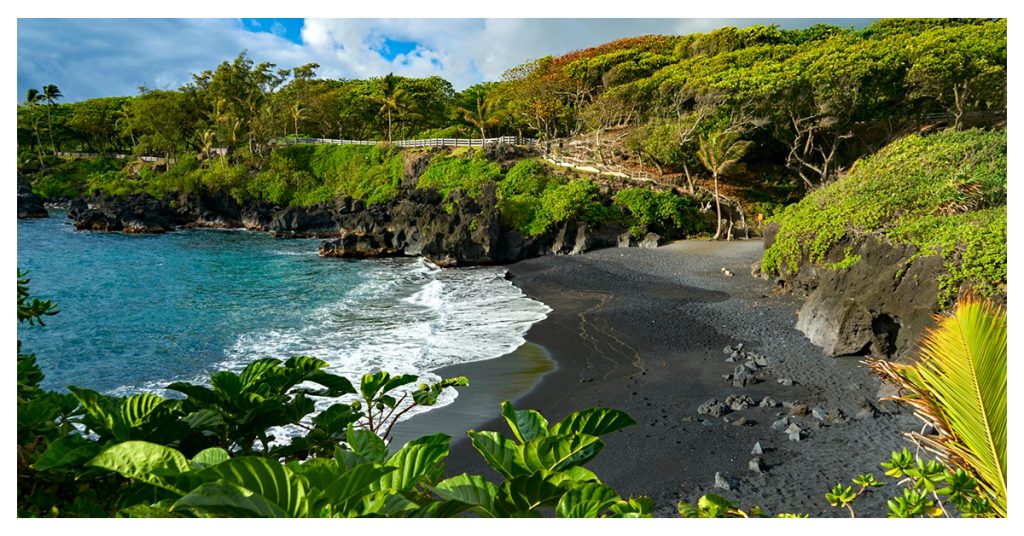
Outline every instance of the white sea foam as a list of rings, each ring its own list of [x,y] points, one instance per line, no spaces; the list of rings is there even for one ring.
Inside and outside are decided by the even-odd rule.
[[[504,269],[497,267],[475,267],[442,270],[422,260],[386,259],[365,262],[365,281],[346,294],[342,300],[312,310],[303,324],[288,328],[239,334],[234,344],[225,350],[226,360],[214,368],[238,372],[253,360],[265,357],[315,356],[329,363],[328,371],[348,377],[357,386],[362,373],[385,370],[393,374],[417,374],[421,380],[414,385],[441,379],[430,371],[447,365],[491,359],[509,353],[521,345],[530,326],[546,317],[550,310],[546,305],[526,297],[504,277]],[[456,393],[449,388],[440,398],[435,408],[447,405],[455,399]],[[318,399],[317,409],[321,411],[338,400]],[[275,436],[292,436],[296,430],[275,430]],[[155,383],[142,389],[157,390],[168,382]],[[430,408],[417,408],[404,415],[404,419]],[[205,372],[190,381],[206,382]],[[138,392],[136,386],[125,392]]]

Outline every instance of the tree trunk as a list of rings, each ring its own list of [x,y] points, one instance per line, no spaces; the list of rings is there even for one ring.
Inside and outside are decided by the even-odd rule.
[[[718,240],[721,234],[722,226],[722,217],[718,183],[718,173],[713,173],[714,187],[714,195],[716,207],[717,221],[716,228],[716,232],[712,240]]]
[[[51,144],[51,149],[55,157],[57,152],[56,149],[53,137],[53,131],[51,113],[48,105],[47,110],[47,115],[49,128],[48,132]]]
[[[962,118],[964,114],[964,106],[963,102],[965,98],[966,87],[962,92],[958,84],[954,84],[954,104],[955,108],[954,121],[954,129],[958,131],[962,130],[963,125]]]
[[[695,187],[694,182],[690,173],[688,169],[688,165],[684,162],[683,166],[688,188],[689,193],[691,196],[695,195]]]
[[[390,144],[392,141],[392,115],[390,107],[388,109],[388,143]]]

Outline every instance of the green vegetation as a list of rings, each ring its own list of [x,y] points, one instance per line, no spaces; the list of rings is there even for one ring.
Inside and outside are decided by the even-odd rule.
[[[992,295],[1006,283],[1006,132],[973,130],[959,132],[950,130],[927,136],[917,135],[909,136],[858,162],[846,177],[827,187],[814,191],[801,202],[791,206],[772,219],[782,225],[774,243],[765,253],[761,266],[768,273],[778,273],[796,268],[805,257],[811,262],[823,262],[826,254],[845,237],[860,233],[879,233],[892,241],[914,244],[919,250],[918,255],[939,254],[945,259],[948,274],[941,279],[939,302],[947,305],[963,285],[972,286],[980,295]],[[848,267],[856,260],[848,259],[834,268]]]
[[[501,179],[501,171],[498,165],[479,156],[476,152],[473,157],[467,158],[452,156],[438,156],[433,158],[418,180],[417,187],[433,189],[441,193],[446,201],[453,190],[458,190],[464,195],[474,199],[481,194],[483,185],[489,182],[495,182]]]
[[[569,180],[565,177],[552,175],[548,167],[536,160],[522,160],[510,169],[505,179],[498,186],[498,207],[505,222],[527,236],[539,236],[555,224],[574,219],[590,224],[597,224],[608,220],[615,215],[602,202],[598,186],[590,180],[584,179]]]
[[[667,235],[679,230],[695,231],[701,229],[701,221],[695,201],[689,197],[682,197],[670,192],[661,192],[643,188],[629,188],[620,191],[613,196],[615,203],[625,208],[631,217],[630,233],[638,238],[648,229]]]
[[[73,159],[56,161],[54,166],[48,169],[47,173],[40,175],[33,183],[33,191],[45,198],[78,197],[96,190],[105,190],[102,185],[122,175],[122,171],[125,165],[125,161],[112,158],[95,158],[93,159]]]
[[[1007,512],[1007,317],[1003,310],[989,302],[966,296],[961,298],[954,313],[941,319],[937,328],[923,338],[920,357],[913,365],[901,365],[885,361],[873,361],[868,364],[881,378],[894,382],[904,394],[897,398],[913,407],[916,415],[936,429],[935,437],[911,434],[911,438],[920,445],[936,453],[943,461],[964,471],[977,486],[983,499],[998,516],[1005,516]]]
[[[88,389],[69,387],[70,393],[47,392],[38,387],[44,377],[32,354],[23,354],[18,344],[18,516],[105,517],[451,517],[468,511],[483,517],[651,517],[654,506],[648,498],[622,498],[584,466],[605,447],[600,437],[636,424],[628,415],[613,409],[595,408],[573,413],[552,425],[536,411],[515,409],[506,401],[500,409],[515,439],[490,431],[468,431],[473,446],[502,478],[497,484],[481,476],[463,474],[444,479],[444,465],[451,437],[441,434],[420,437],[389,453],[388,438],[396,421],[413,407],[434,405],[443,389],[469,385],[466,378],[458,377],[410,388],[418,379],[413,375],[393,376],[383,371],[363,375],[357,390],[348,379],[325,371],[326,362],[306,356],[252,361],[239,375],[225,370],[212,374],[207,386],[180,382],[166,386],[185,398],[168,398],[146,393],[123,398],[106,396]],[[56,310],[53,303],[30,297],[24,272],[18,273],[18,321],[39,324]],[[289,441],[275,442],[271,429],[291,424],[305,432]],[[336,402],[309,420],[317,398],[344,398],[348,402]]]

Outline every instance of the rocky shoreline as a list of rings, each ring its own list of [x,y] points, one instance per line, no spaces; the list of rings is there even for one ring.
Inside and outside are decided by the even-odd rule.
[[[395,201],[380,205],[366,205],[363,201],[341,197],[330,203],[301,207],[280,207],[261,202],[243,205],[225,194],[192,194],[170,195],[157,199],[147,195],[121,196],[102,195],[68,202],[68,214],[78,230],[136,233],[158,233],[193,227],[238,228],[264,232],[283,238],[324,238],[319,250],[322,256],[353,258],[397,256],[421,256],[440,266],[499,264],[550,254],[575,254],[606,247],[656,247],[665,241],[655,233],[648,233],[640,240],[635,239],[618,223],[595,227],[576,221],[563,222],[538,237],[525,236],[502,222],[496,208],[496,197],[493,185],[488,185],[477,199],[455,193],[449,195],[450,210],[446,210],[439,193],[430,190],[408,189]]]

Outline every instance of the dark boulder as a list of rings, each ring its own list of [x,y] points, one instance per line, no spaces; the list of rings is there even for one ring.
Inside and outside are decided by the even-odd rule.
[[[170,196],[163,201],[175,211],[174,222],[179,225],[186,225],[198,227],[223,228],[235,228],[242,227],[242,208],[240,204],[235,198],[224,192],[208,192],[202,191],[181,194],[177,196]]]
[[[346,233],[340,238],[323,242],[319,248],[319,256],[326,257],[357,258],[358,259],[397,256],[404,254],[401,250],[388,246],[384,237],[373,235],[363,235],[352,233]]]
[[[330,205],[320,204],[306,207],[287,207],[275,213],[264,228],[274,236],[281,237],[318,237],[337,236],[339,232],[339,225],[336,213]]]
[[[75,228],[81,230],[110,231],[120,231],[128,233],[162,233],[173,229],[173,210],[165,203],[145,194],[119,197],[102,195],[86,200],[76,200],[69,206],[69,215],[74,221]]]
[[[916,257],[917,249],[910,245],[895,245],[877,236],[870,235],[840,242],[826,255],[826,262],[835,263],[842,259],[848,250],[861,258],[849,268],[832,270],[806,265],[802,267],[800,272],[786,281],[787,286],[808,290],[809,294],[800,311],[796,327],[830,356],[855,355],[871,355],[881,357],[895,357],[909,354],[926,328],[933,324],[932,315],[938,311],[938,278],[945,272],[941,257],[934,255]]]
[[[17,199],[17,216],[19,219],[24,218],[44,218],[49,216],[48,212],[44,206],[43,198],[32,192],[30,185],[22,182],[18,182]]]

